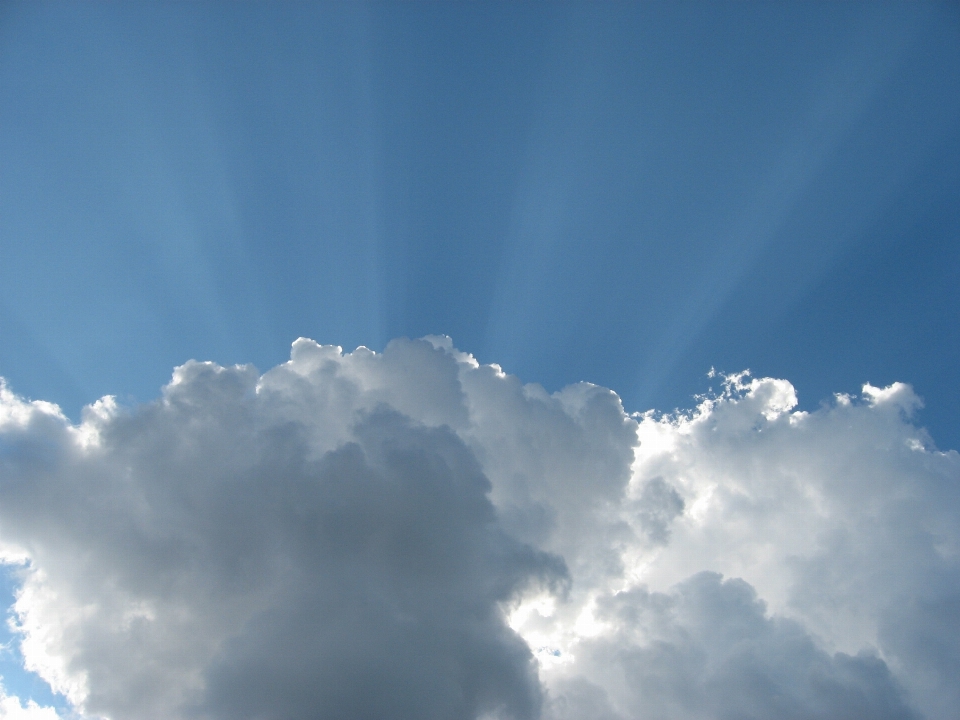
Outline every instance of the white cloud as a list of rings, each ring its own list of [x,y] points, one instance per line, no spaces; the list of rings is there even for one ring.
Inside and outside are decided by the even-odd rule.
[[[785,380],[729,376],[723,392],[687,415],[629,417],[612,391],[583,382],[552,395],[455,350],[448,338],[393,342],[379,355],[363,348],[352,353],[298,339],[289,362],[260,375],[252,368],[187,362],[155,403],[127,410],[104,398],[73,428],[54,405],[24,402],[4,387],[0,392],[0,547],[8,561],[29,558],[16,608],[27,663],[85,711],[114,718],[477,717],[549,718],[904,717],[950,718],[960,701],[954,682],[960,670],[960,456],[940,451],[909,419],[921,403],[908,386],[864,387],[862,400],[845,396],[813,413],[797,413],[795,389]]]
[[[0,685],[0,720],[60,720],[56,710],[50,707],[44,707],[31,700],[24,706],[19,698],[7,695],[2,685]]]

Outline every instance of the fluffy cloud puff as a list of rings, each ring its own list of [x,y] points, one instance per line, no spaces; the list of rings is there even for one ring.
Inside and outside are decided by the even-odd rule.
[[[814,413],[797,413],[794,389],[785,381],[736,375],[689,414],[627,416],[614,392],[584,382],[551,395],[455,350],[446,338],[392,342],[382,354],[296,341],[289,362],[260,375],[253,369],[192,362],[178,368],[159,401],[127,410],[106,397],[86,410],[82,424],[73,427],[54,406],[0,391],[0,550],[23,582],[13,612],[27,663],[86,714],[114,718],[679,718],[949,718],[960,704],[954,681],[960,671],[960,457],[939,451],[910,418],[920,402],[906,385],[864,389],[862,398],[839,397]]]
[[[24,706],[19,698],[6,695],[4,688],[0,684],[0,720],[58,720],[58,716],[55,710],[51,708],[38,706],[35,702],[31,701]]]

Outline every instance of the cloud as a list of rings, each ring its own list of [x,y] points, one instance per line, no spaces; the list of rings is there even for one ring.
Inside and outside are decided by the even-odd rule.
[[[704,568],[749,581],[774,613],[798,620],[830,652],[876,651],[891,666],[910,693],[912,703],[931,717],[950,717],[960,701],[954,680],[960,673],[957,634],[929,642],[948,627],[960,628],[960,455],[936,450],[928,436],[908,420],[920,402],[908,386],[898,383],[882,390],[865,385],[862,402],[843,397],[813,413],[791,412],[783,405],[784,381],[734,377],[721,397],[705,401],[694,414],[672,419],[643,418],[639,433],[642,443],[636,457],[636,482],[652,473],[677,486],[689,510],[673,524],[671,542],[646,569],[644,580],[654,586],[665,588]]]
[[[252,370],[193,363],[179,369],[160,402],[127,414],[106,404],[87,416],[87,426],[76,432],[45,408],[18,408],[23,420],[14,432],[5,433],[3,530],[23,547],[33,562],[16,608],[22,618],[28,662],[87,711],[115,717],[167,717],[197,713],[204,717],[473,717],[486,710],[512,717],[533,717],[539,709],[540,692],[531,651],[507,625],[498,607],[531,583],[554,584],[566,578],[563,561],[510,538],[501,528],[488,495],[489,483],[469,449],[449,428],[420,425],[382,403],[376,388],[367,402],[355,402],[336,429],[328,429],[322,400],[298,393],[301,367],[295,364],[261,380]],[[307,401],[320,426],[300,417]],[[345,379],[336,390],[348,396],[358,388]],[[340,434],[333,440],[315,438],[318,431]],[[329,398],[339,414],[341,397]]]
[[[737,579],[723,581],[719,574],[702,572],[678,584],[668,593],[652,593],[640,587],[598,598],[596,615],[607,627],[597,636],[583,640],[578,646],[573,682],[562,676],[555,683],[559,700],[551,707],[553,718],[583,717],[582,707],[570,712],[570,697],[579,699],[592,689],[596,699],[582,704],[603,709],[608,717],[651,718],[845,718],[898,719],[914,717],[885,663],[875,653],[861,652],[855,656],[839,653],[831,656],[818,647],[801,625],[789,619],[767,617],[765,606],[748,583]],[[623,715],[612,712],[611,698]]]
[[[24,706],[18,698],[6,694],[4,688],[0,684],[0,720],[59,720],[55,709],[48,707],[43,707],[34,702],[30,701]]]
[[[26,663],[86,714],[115,718],[607,718],[950,718],[960,701],[954,682],[960,667],[960,456],[939,451],[911,419],[920,402],[907,385],[865,386],[862,398],[841,396],[812,413],[798,412],[791,383],[736,374],[690,413],[627,415],[614,391],[582,382],[552,395],[456,350],[447,338],[393,341],[382,354],[296,341],[289,362],[261,374],[251,367],[187,362],[154,403],[123,409],[108,397],[86,409],[81,425],[72,426],[55,406],[0,391],[0,554],[15,565],[22,581],[14,611]]]

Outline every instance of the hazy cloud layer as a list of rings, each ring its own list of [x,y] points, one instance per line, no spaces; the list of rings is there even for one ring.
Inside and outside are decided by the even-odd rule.
[[[86,713],[114,718],[665,718],[951,718],[960,702],[954,679],[960,676],[960,456],[938,451],[910,419],[920,402],[908,386],[864,387],[862,398],[839,397],[814,413],[799,413],[788,381],[734,376],[686,416],[626,415],[613,391],[583,383],[551,395],[455,350],[447,338],[393,342],[381,355],[296,341],[290,361],[260,376],[255,369],[192,362],[178,368],[159,401],[129,410],[102,399],[73,427],[49,404],[25,401],[3,388],[0,406],[0,550],[23,578],[15,614],[27,663]],[[2,697],[0,717],[19,717],[15,698]]]

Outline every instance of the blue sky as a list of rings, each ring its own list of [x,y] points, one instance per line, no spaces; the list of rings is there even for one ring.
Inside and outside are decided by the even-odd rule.
[[[271,366],[285,357],[291,340],[301,335],[345,346],[380,348],[392,337],[448,333],[460,347],[552,390],[581,379],[615,388],[631,410],[686,406],[711,366],[792,378],[806,406],[864,383],[912,382],[927,403],[922,419],[945,447],[960,445],[960,342],[957,295],[960,260],[960,41],[955,4],[608,4],[434,4],[234,5],[6,4],[0,22],[0,236],[5,260],[0,267],[0,371],[22,394],[56,400],[71,414],[106,392],[150,400],[175,364],[193,358]]]
[[[255,364],[262,372],[286,360],[295,338],[382,351],[392,338],[449,334],[457,348],[551,392],[583,379],[617,391],[627,412],[687,408],[710,386],[709,369],[789,379],[803,409],[813,411],[836,394],[908,382],[926,404],[916,417],[940,449],[960,448],[960,16],[957,3],[688,3],[169,3],[6,3],[0,6],[0,373],[19,396],[56,402],[76,422],[83,406],[111,393],[125,406],[155,399],[174,368],[189,359]]]

